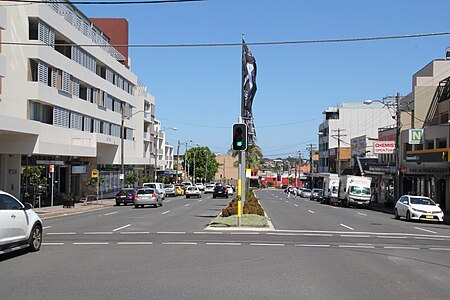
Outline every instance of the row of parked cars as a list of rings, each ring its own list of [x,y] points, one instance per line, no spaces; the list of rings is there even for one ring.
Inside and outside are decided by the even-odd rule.
[[[286,192],[284,193],[290,193],[296,196],[298,196],[304,198],[309,198],[312,200],[319,201],[319,202],[323,200],[323,190],[318,188],[311,189],[307,188],[301,187],[286,186],[284,191]]]

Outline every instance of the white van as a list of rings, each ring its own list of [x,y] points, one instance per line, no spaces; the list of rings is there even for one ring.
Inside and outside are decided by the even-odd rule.
[[[143,183],[143,187],[147,187],[156,189],[163,195],[163,199],[164,199],[166,195],[165,192],[164,184],[162,183],[152,182],[154,183]]]

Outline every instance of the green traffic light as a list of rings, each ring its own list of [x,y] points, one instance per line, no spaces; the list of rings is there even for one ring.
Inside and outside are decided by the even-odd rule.
[[[239,141],[236,143],[238,147],[241,147],[243,144],[243,142],[241,141]]]

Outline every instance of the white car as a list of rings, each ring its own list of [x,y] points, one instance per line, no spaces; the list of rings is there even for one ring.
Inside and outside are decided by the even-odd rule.
[[[202,183],[196,183],[195,185],[200,191],[204,191],[205,187]]]
[[[27,248],[31,251],[39,251],[42,243],[42,221],[38,215],[33,210],[31,204],[27,203],[23,204],[13,196],[7,192],[0,191],[0,254],[6,253],[21,249]]]
[[[232,187],[228,185],[226,186],[225,186],[228,191],[228,195],[233,195],[234,191]]]
[[[421,196],[417,196],[403,195],[397,202],[394,209],[394,214],[396,219],[400,219],[400,217],[404,217],[407,221],[416,220],[426,220],[443,222],[444,213],[438,205],[434,201],[427,197]]]
[[[206,194],[207,193],[214,193],[215,184],[207,184],[205,187],[204,193]]]
[[[189,186],[191,187],[187,187],[185,192],[186,198],[194,197],[201,198],[201,191],[195,186]]]

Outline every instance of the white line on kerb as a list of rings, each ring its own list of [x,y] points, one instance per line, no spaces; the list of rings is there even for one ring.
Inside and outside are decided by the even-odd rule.
[[[162,214],[163,215],[169,213],[171,211],[166,211],[160,214]]]
[[[367,214],[362,213],[358,212],[356,213],[363,216],[367,216]]]
[[[315,212],[311,210],[309,210],[307,211],[313,214],[315,214]]]
[[[131,224],[127,224],[127,225],[114,229],[113,232],[115,232],[128,227],[132,225]]]
[[[446,251],[450,251],[450,248],[428,248],[431,250]]]
[[[418,227],[413,227],[416,229],[431,233],[436,234],[438,233],[430,230],[429,230]]]
[[[351,227],[341,223],[340,225],[350,230],[354,230],[355,229]]]
[[[118,213],[116,212],[111,212],[103,215],[106,216],[112,215]]]

